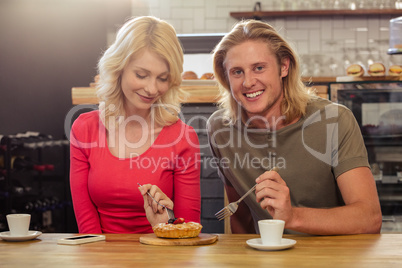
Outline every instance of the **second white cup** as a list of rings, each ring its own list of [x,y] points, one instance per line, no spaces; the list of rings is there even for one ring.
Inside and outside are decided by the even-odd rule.
[[[273,246],[281,244],[285,223],[283,220],[266,219],[268,220],[259,220],[258,223],[260,233],[263,246],[264,245],[268,245]]]
[[[6,215],[11,237],[12,236],[23,236],[28,235],[31,216],[30,214],[8,214],[7,217]]]

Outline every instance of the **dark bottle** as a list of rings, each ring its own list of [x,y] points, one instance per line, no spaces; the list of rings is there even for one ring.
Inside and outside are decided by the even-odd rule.
[[[5,161],[3,160],[5,160],[3,155],[0,155],[0,169],[5,169]]]
[[[53,138],[51,135],[47,135],[37,132],[28,131],[24,133],[18,133],[14,135],[0,135],[0,150],[7,150],[8,145],[10,150],[12,150],[18,147],[22,147],[30,149],[34,149],[43,147],[52,143],[53,143]]]
[[[35,200],[33,204],[34,206],[34,210],[37,211],[41,211],[39,212],[43,211],[43,203],[42,201],[38,199],[39,200]]]
[[[46,169],[45,165],[40,165],[36,163],[35,163],[28,158],[17,157],[13,157],[11,163],[11,168],[17,170],[30,170],[43,171]]]
[[[12,150],[21,146],[22,144],[22,139],[21,135],[17,135],[19,134],[15,135],[5,135],[1,137],[0,142],[0,148],[2,151],[11,150]]]
[[[60,201],[56,196],[52,196],[50,199],[50,203],[52,208],[54,209],[58,209],[63,207],[63,203],[61,202]]]
[[[55,169],[54,165],[50,164],[45,164],[44,166],[46,170],[51,171],[53,171]]]
[[[24,147],[31,148],[42,148],[48,146],[52,146],[54,142],[53,137],[50,135],[43,134],[38,132],[27,131],[25,134],[29,137],[29,142],[24,143]]]
[[[0,152],[2,151],[6,151],[7,146],[6,145],[6,137],[4,135],[0,135]]]
[[[6,174],[7,174],[5,169],[1,169],[0,167],[0,200],[3,198],[7,198],[9,195],[6,179]],[[3,202],[4,201],[0,201],[0,204]],[[0,210],[1,212],[1,208]]]
[[[44,211],[51,210],[51,206],[50,201],[48,198],[45,198],[41,200],[42,204],[42,211]]]
[[[34,210],[34,204],[30,201],[28,202],[24,205],[24,208],[25,212],[32,213]]]

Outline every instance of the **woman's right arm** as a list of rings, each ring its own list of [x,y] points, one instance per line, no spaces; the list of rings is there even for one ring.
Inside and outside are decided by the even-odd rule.
[[[81,148],[82,143],[85,142],[84,135],[79,135],[87,128],[82,125],[83,121],[78,118],[74,123],[71,131],[70,140],[70,186],[74,210],[78,227],[80,233],[102,233],[100,225],[99,215],[95,206],[90,197],[88,187],[88,175],[90,167],[86,151],[90,149]]]

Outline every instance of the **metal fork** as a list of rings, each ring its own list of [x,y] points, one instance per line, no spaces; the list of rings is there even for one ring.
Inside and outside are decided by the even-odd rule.
[[[166,210],[168,217],[169,221],[168,219],[169,224],[170,222],[175,220],[176,219],[174,214],[173,210],[172,210],[168,208],[164,205],[160,204],[151,194],[147,191],[148,196],[150,196],[152,200],[156,202],[157,204],[161,206]],[[142,185],[140,183],[136,183],[141,187]]]
[[[256,184],[244,194],[241,198],[236,201],[232,202],[216,213],[215,215],[219,221],[231,216],[232,215],[237,211],[239,203],[252,192],[254,191],[257,185],[258,184]],[[269,171],[275,171],[277,172],[279,170],[276,166]]]

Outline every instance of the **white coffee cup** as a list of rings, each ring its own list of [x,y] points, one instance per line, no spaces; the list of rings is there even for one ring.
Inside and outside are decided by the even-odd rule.
[[[263,246],[264,245],[280,245],[282,239],[285,223],[283,220],[267,219],[265,220],[259,220],[258,223],[260,233]]]
[[[12,236],[23,236],[28,235],[31,216],[30,214],[8,214],[7,217],[6,215],[11,237]]]

